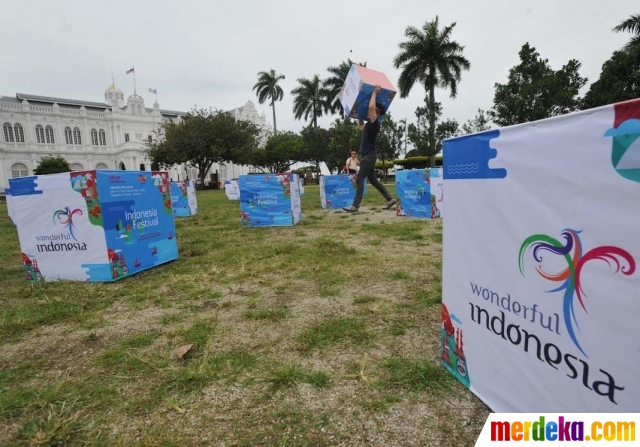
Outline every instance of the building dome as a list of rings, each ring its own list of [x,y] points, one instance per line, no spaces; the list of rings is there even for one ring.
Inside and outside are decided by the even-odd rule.
[[[112,82],[112,84],[105,89],[105,96],[109,94],[110,93],[123,93],[123,91],[120,87],[116,86],[114,82]]]
[[[106,88],[104,93],[105,97],[105,103],[106,103],[112,106],[119,107],[124,107],[124,94],[122,89],[116,86],[113,81],[112,84]]]

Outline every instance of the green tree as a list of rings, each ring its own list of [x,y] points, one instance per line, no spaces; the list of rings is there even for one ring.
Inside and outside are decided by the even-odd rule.
[[[631,16],[622,22],[617,26],[613,28],[613,32],[628,32],[632,34],[632,36],[628,43],[623,47],[623,50],[631,53],[640,59],[640,14],[631,15]]]
[[[448,119],[441,122],[436,126],[436,136],[438,153],[442,152],[442,141],[460,135],[460,130],[458,122],[454,119]],[[435,156],[434,159],[435,162]]]
[[[316,172],[320,174],[320,164],[327,161],[327,154],[330,141],[330,134],[328,130],[318,127],[312,125],[308,125],[300,132],[304,142],[304,147],[302,155],[303,162],[304,161],[312,162],[316,168]],[[317,181],[319,184],[319,176]]]
[[[591,85],[582,102],[581,109],[587,109],[620,102],[640,97],[640,59],[631,53],[624,51],[616,51],[609,60],[603,64],[601,73],[599,79]]]
[[[435,87],[449,89],[451,98],[457,97],[457,88],[460,81],[462,70],[470,70],[470,63],[463,55],[464,47],[455,41],[451,40],[451,34],[456,24],[455,22],[441,30],[439,26],[439,19],[437,15],[434,20],[424,24],[422,30],[410,26],[405,29],[405,36],[409,39],[399,44],[400,52],[394,59],[394,67],[402,69],[398,82],[400,97],[405,99],[414,85],[418,83],[422,84],[428,93],[427,105],[433,110],[435,106]],[[435,166],[436,141],[435,134],[435,114],[430,114],[431,120],[428,127],[429,148],[428,152],[432,154],[431,165]]]
[[[258,145],[259,129],[253,123],[243,120],[237,120],[228,113],[224,112],[202,109],[198,110],[194,109],[179,122],[170,120],[162,124],[156,132],[157,138],[147,145],[146,153],[151,162],[167,167],[180,163],[187,163],[198,170],[198,177],[204,183],[205,177],[213,164],[223,162],[230,162],[245,164],[249,162],[251,153]]]
[[[468,134],[475,133],[490,129],[489,125],[490,121],[486,115],[485,111],[479,108],[477,114],[474,118],[469,120],[464,124],[462,126],[462,134]]]
[[[349,73],[351,66],[355,63],[350,59],[342,62],[337,66],[328,67],[327,70],[331,75],[323,81],[323,88],[327,95],[326,99],[328,104],[328,111],[333,114],[339,114],[346,119],[342,105],[339,100],[339,96],[344,86],[345,81]],[[367,62],[354,64],[359,65],[366,67]]]
[[[382,120],[380,130],[377,141],[378,156],[382,163],[385,181],[389,167],[386,162],[396,159],[399,155],[402,149],[404,130],[403,125],[394,121],[390,113],[387,112]]]
[[[325,161],[327,167],[331,173],[338,172],[343,168],[346,160],[350,155],[353,150],[358,151],[361,138],[361,134],[355,122],[349,119],[345,120],[340,119],[336,119],[329,130],[329,134],[330,138],[327,150],[327,155]]]
[[[294,97],[294,106],[293,110],[295,119],[299,119],[310,120],[314,127],[317,127],[317,118],[322,116],[329,108],[327,101],[327,96],[326,91],[323,87],[318,75],[314,75],[312,79],[300,78],[296,81],[300,84],[291,92]]]
[[[285,76],[277,74],[272,68],[269,72],[263,71],[258,73],[258,82],[254,85],[253,90],[255,90],[260,104],[263,104],[265,101],[270,100],[270,104],[272,108],[273,113],[274,133],[277,133],[275,105],[275,101],[282,101],[284,93],[282,89],[278,84],[278,82],[285,79]]]
[[[34,175],[42,175],[60,173],[71,172],[70,166],[68,162],[64,157],[60,156],[47,156],[40,159],[37,166],[34,170]]]
[[[495,83],[494,108],[488,113],[494,123],[500,126],[506,126],[538,120],[564,114],[578,109],[581,101],[578,96],[580,89],[586,84],[587,79],[580,76],[581,63],[576,60],[571,60],[559,70],[555,71],[550,67],[547,59],[542,59],[535,48],[526,43],[519,52],[520,63],[509,71],[508,79],[506,84]]]
[[[409,151],[405,156],[410,156],[410,153],[430,157],[434,157],[439,151],[437,144],[431,145],[432,141],[435,141],[435,126],[441,115],[442,111],[441,103],[437,102],[431,103],[427,100],[427,106],[416,108],[416,124],[412,123],[408,125],[407,133],[407,137],[414,147],[414,151]],[[431,131],[431,125],[434,129],[433,134]],[[432,163],[435,164],[435,159]]]
[[[304,144],[301,136],[293,132],[285,131],[269,137],[264,147],[255,149],[250,157],[252,165],[272,173],[280,173],[287,172],[290,168],[292,164],[302,160],[302,151]]]

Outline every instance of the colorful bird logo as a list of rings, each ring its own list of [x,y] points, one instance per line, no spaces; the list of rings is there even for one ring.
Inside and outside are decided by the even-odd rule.
[[[77,241],[73,231],[75,227],[73,220],[73,216],[77,214],[82,215],[82,210],[76,209],[71,210],[68,206],[63,210],[59,210],[55,211],[53,215],[53,219],[54,223],[58,223],[65,226],[68,230],[72,238]]]
[[[581,283],[581,273],[585,264],[593,260],[603,260],[611,267],[615,266],[615,271],[630,277],[635,271],[636,265],[634,258],[626,251],[620,248],[612,246],[601,246],[584,253],[579,235],[580,231],[566,229],[561,233],[566,242],[565,244],[550,236],[542,234],[532,235],[522,243],[519,254],[519,264],[520,272],[524,277],[524,256],[527,249],[531,247],[534,260],[540,264],[543,259],[540,252],[545,251],[564,257],[567,266],[564,270],[554,273],[545,272],[541,265],[536,266],[536,271],[542,278],[560,285],[547,293],[563,292],[563,318],[568,333],[575,346],[588,358],[577,339],[574,327],[580,330],[575,312],[575,297],[586,313],[586,308],[583,300],[586,296]],[[623,265],[621,261],[626,261],[627,265]]]

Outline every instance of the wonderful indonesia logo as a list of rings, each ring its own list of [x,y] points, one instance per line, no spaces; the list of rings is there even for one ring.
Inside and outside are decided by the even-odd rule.
[[[606,371],[603,365],[590,365],[589,358],[579,339],[579,324],[575,307],[580,306],[588,318],[585,302],[587,294],[583,288],[583,270],[585,265],[595,260],[605,261],[614,272],[627,276],[633,275],[636,268],[636,261],[626,250],[613,246],[599,246],[586,251],[580,238],[581,231],[566,229],[560,234],[564,242],[546,234],[535,234],[525,239],[520,248],[518,257],[519,271],[525,277],[525,263],[535,262],[535,272],[552,285],[546,292],[556,297],[558,312],[548,315],[539,310],[537,302],[526,306],[508,293],[499,293],[482,285],[471,282],[470,286],[476,302],[470,302],[471,319],[504,340],[535,356],[550,367],[572,379],[577,380],[587,389],[617,404],[615,393],[626,388],[615,382],[613,375]],[[569,337],[579,354],[564,352],[549,339],[554,336]],[[557,257],[563,261],[564,266],[557,271],[547,271],[541,266],[546,255]],[[493,305],[489,310],[477,304],[479,299]],[[601,296],[588,296],[592,299],[606,299]]]
[[[38,252],[84,251],[87,250],[87,244],[78,240],[74,232],[75,229],[74,216],[83,214],[82,209],[72,209],[66,206],[64,209],[56,210],[53,214],[53,223],[57,226],[61,226],[66,230],[58,234],[53,232],[51,235],[42,235],[34,237],[39,242],[36,246]]]

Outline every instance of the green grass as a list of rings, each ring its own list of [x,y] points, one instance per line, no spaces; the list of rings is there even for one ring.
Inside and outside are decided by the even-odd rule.
[[[196,445],[279,446],[370,445],[373,439],[381,445],[408,445],[413,441],[397,430],[391,430],[379,415],[398,410],[407,433],[423,433],[422,445],[473,445],[489,411],[438,364],[440,327],[442,222],[396,218],[394,213],[379,210],[385,200],[373,189],[364,199],[362,213],[348,216],[339,210],[321,210],[318,187],[308,184],[302,201],[303,221],[294,227],[248,229],[240,227],[238,202],[227,201],[222,191],[198,192],[199,215],[176,220],[180,259],[114,283],[53,282],[30,285],[24,281],[16,228],[8,223],[4,203],[0,202],[0,405],[1,445]],[[455,427],[458,409],[463,407],[469,426]],[[181,360],[174,356],[175,348],[189,344],[194,346]],[[437,421],[436,428],[425,429],[424,420]]]

